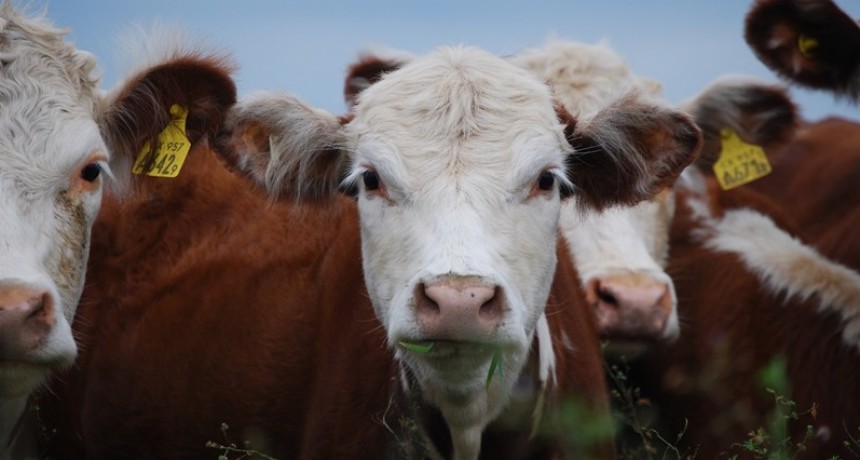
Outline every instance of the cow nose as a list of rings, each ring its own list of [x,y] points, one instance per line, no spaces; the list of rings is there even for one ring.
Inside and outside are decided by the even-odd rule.
[[[503,297],[499,286],[488,284],[476,278],[464,277],[466,278],[445,278],[429,284],[421,284],[416,291],[416,313],[423,335],[438,340],[474,341],[489,338],[495,329],[503,320],[504,312]]]
[[[54,301],[48,292],[28,286],[13,284],[0,285],[0,359],[12,359],[31,352],[39,348],[50,334],[56,322]]]
[[[675,305],[672,293],[672,287],[666,283],[646,275],[630,274],[598,277],[590,281],[586,287],[586,298],[595,310],[599,329],[604,336],[612,338],[623,338],[653,340],[671,339],[675,332],[669,329],[669,321],[675,310]]]

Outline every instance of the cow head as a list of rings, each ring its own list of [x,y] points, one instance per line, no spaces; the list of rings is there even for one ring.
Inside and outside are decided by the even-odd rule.
[[[559,211],[563,199],[574,193],[584,205],[598,209],[648,198],[673,179],[694,156],[700,140],[698,129],[684,114],[624,99],[580,123],[555,106],[548,87],[525,71],[500,58],[472,48],[446,48],[414,60],[382,76],[359,95],[352,116],[343,121],[284,95],[266,94],[239,103],[228,118],[224,152],[233,163],[266,186],[271,193],[301,199],[322,199],[334,193],[341,181],[354,185],[358,201],[365,280],[376,314],[405,369],[415,377],[426,399],[442,410],[458,449],[480,438],[480,431],[504,408],[510,391],[528,357],[536,325],[543,314],[555,270]],[[487,387],[487,375],[495,354],[502,356],[503,368]]]
[[[599,212],[587,209],[573,199],[562,205],[560,224],[585,291],[587,300],[595,312],[601,334],[611,339],[609,351],[618,350],[618,345],[657,340],[672,340],[678,336],[677,302],[672,280],[664,270],[668,253],[668,228],[674,214],[674,192],[669,187],[652,198],[630,207],[615,207]],[[609,101],[625,96],[641,100],[646,104],[667,105],[658,99],[662,88],[659,83],[633,74],[621,57],[605,44],[588,44],[552,39],[545,46],[525,50],[512,58],[513,62],[530,71],[551,85],[555,97],[572,113],[582,117],[598,111]]]
[[[757,0],[747,15],[745,23],[745,39],[756,55],[765,65],[782,77],[808,87],[833,90],[837,95],[845,96],[856,102],[860,96],[860,27],[857,22],[848,16],[831,0]]]
[[[178,56],[178,47],[127,82],[109,96],[97,90],[97,80],[90,75],[96,66],[93,58],[63,41],[63,33],[42,21],[28,19],[5,3],[0,9],[0,193],[0,399],[26,397],[53,369],[72,364],[77,352],[70,327],[82,290],[90,240],[90,230],[100,207],[105,180],[130,176],[131,163],[149,139],[154,141],[170,119],[170,104],[179,104],[188,108],[188,132],[191,139],[203,131],[215,129],[219,121],[200,111],[223,100],[206,96],[217,84],[219,90],[227,84],[227,101],[235,100],[232,84],[222,68],[198,55]]]

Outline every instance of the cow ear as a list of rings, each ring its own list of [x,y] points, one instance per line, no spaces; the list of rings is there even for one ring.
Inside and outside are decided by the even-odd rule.
[[[731,77],[717,80],[692,100],[685,103],[684,107],[692,116],[703,132],[704,143],[701,153],[696,161],[696,166],[709,174],[722,151],[721,133],[727,128],[732,130],[745,142],[760,146],[766,151],[772,151],[789,141],[799,122],[798,109],[782,86],[767,83],[756,79]]]
[[[347,144],[342,125],[345,121],[323,111],[314,109],[292,96],[280,93],[260,93],[238,103],[231,109],[217,143],[217,150],[235,169],[247,175],[267,190],[272,197],[288,196],[300,201],[313,201],[326,199],[335,193],[346,174],[349,159],[345,149]]]
[[[103,136],[112,154],[111,169],[120,184],[124,185],[131,181],[132,166],[141,154],[145,155],[144,162],[152,161],[159,144],[159,135],[174,119],[178,106],[185,115],[185,134],[192,145],[202,139],[215,137],[229,108],[236,101],[236,89],[230,74],[234,67],[230,59],[223,55],[207,55],[195,52],[184,54],[176,54],[135,74],[106,96],[106,102],[100,121]]]
[[[630,93],[588,118],[577,121],[563,109],[557,109],[561,120],[566,124],[566,138],[575,151],[567,157],[567,173],[574,187],[573,192],[581,204],[597,210],[616,204],[632,204],[650,198],[662,189],[673,184],[684,168],[693,161],[701,146],[701,132],[689,116],[681,111],[655,103],[645,102],[635,93]]]
[[[803,1],[799,0],[759,0],[753,5],[745,20],[745,39],[759,59],[768,67],[782,77],[808,87],[833,90],[856,101],[860,95],[860,85],[857,74],[860,63],[860,26],[830,0]]]
[[[358,96],[363,91],[381,79],[385,74],[396,70],[412,60],[412,56],[405,52],[390,51],[386,52],[363,53],[356,62],[349,66],[345,80],[344,89],[344,96],[347,107],[351,110],[356,105]]]

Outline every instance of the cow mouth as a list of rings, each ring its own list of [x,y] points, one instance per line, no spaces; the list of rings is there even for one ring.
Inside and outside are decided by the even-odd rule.
[[[401,349],[435,367],[450,368],[479,368],[489,362],[489,366],[486,377],[486,385],[490,385],[496,375],[502,371],[505,348],[502,344],[477,342],[445,340],[425,340],[399,340],[398,345]]]
[[[439,340],[431,339],[413,340],[403,339],[397,341],[399,348],[416,355],[437,358],[454,357],[462,355],[478,355],[498,352],[504,348],[501,344],[443,339]]]

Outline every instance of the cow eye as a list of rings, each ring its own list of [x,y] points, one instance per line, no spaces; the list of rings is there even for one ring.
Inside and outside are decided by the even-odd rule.
[[[380,185],[380,180],[378,174],[374,171],[369,170],[362,173],[363,182],[367,191],[379,190]]]
[[[552,190],[555,183],[555,175],[548,171],[544,171],[538,179],[538,188],[542,190]]]
[[[85,181],[89,182],[93,182],[100,176],[102,169],[101,165],[97,163],[91,163],[84,166],[81,170],[80,177]]]

